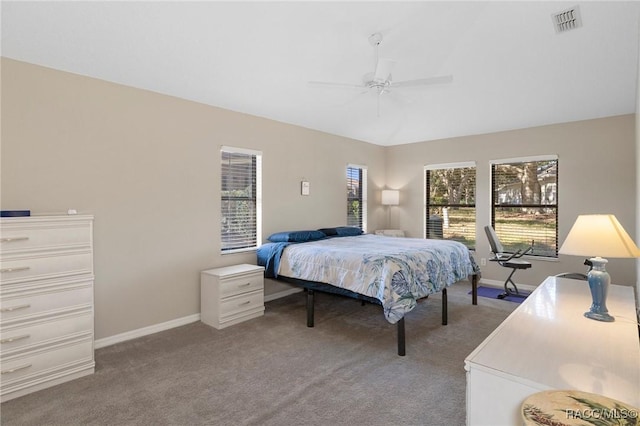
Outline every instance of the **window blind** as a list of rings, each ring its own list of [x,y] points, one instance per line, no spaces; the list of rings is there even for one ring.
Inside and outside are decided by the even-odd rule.
[[[366,233],[367,201],[367,190],[366,186],[367,178],[367,170],[365,166],[347,165],[347,225],[359,227]]]
[[[558,160],[556,156],[536,157],[497,161],[492,162],[491,168],[492,196],[492,225],[507,252],[514,252],[520,249],[524,250],[533,244],[532,256],[557,257],[558,245]]]
[[[223,252],[256,248],[260,240],[261,213],[261,153],[237,148],[224,147],[221,151],[221,248]]]
[[[449,239],[461,242],[471,249],[475,248],[476,240],[476,170],[475,163],[460,163],[456,164],[430,165],[425,167],[425,238]]]

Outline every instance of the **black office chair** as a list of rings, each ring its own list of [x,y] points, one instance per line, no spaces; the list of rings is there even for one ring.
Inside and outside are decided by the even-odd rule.
[[[491,247],[492,252],[494,256],[490,261],[495,261],[501,266],[512,269],[504,284],[505,292],[497,296],[500,299],[510,296],[526,298],[530,293],[524,292],[520,292],[512,279],[512,277],[517,270],[531,269],[532,265],[530,262],[518,259],[533,250],[533,245],[526,249],[525,251],[519,250],[512,254],[505,254],[504,249],[492,226],[485,226],[485,231]],[[512,288],[508,287],[510,283]]]

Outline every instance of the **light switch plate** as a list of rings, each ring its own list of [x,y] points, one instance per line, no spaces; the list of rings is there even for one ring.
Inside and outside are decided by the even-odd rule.
[[[301,194],[304,196],[308,196],[310,193],[310,183],[307,181],[302,181],[301,184]]]

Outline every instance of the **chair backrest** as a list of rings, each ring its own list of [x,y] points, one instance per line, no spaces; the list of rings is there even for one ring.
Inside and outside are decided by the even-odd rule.
[[[492,252],[497,255],[504,252],[504,248],[501,243],[494,230],[493,227],[488,225],[484,227]]]

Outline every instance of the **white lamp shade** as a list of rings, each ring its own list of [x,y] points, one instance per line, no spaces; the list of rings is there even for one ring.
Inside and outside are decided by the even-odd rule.
[[[608,258],[625,258],[640,257],[640,250],[627,233],[614,215],[579,215],[559,251],[560,254],[584,256],[598,256]]]
[[[399,203],[399,191],[397,190],[383,190],[382,193],[381,201],[383,205],[398,205]]]

